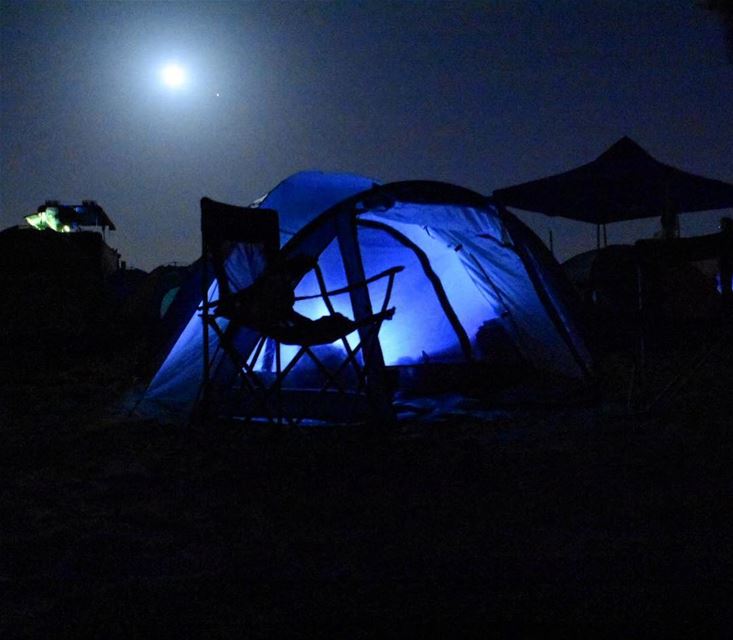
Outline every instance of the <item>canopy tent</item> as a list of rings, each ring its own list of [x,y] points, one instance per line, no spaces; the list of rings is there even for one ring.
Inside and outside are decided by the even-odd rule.
[[[614,222],[689,212],[702,211],[733,207],[733,185],[717,180],[697,176],[658,161],[630,138],[623,137],[595,160],[569,171],[532,181],[496,190],[493,195],[502,205],[592,223],[599,227]]]
[[[382,185],[355,175],[305,172],[290,177],[257,202],[258,206],[279,211],[283,233],[282,251],[287,258],[306,257],[316,259],[331,291],[349,284],[355,260],[367,276],[398,265],[405,267],[395,282],[391,301],[397,310],[393,320],[384,325],[378,339],[386,366],[397,369],[448,366],[480,366],[481,375],[502,376],[501,362],[491,362],[491,352],[481,343],[489,326],[501,326],[523,359],[539,369],[574,379],[586,379],[592,365],[561,270],[539,239],[518,219],[477,193],[445,183],[412,181]],[[201,380],[202,328],[197,310],[202,300],[184,293],[170,310],[182,319],[171,346],[147,390],[141,406],[183,416],[192,408]],[[314,319],[328,313],[323,300],[316,296],[296,304],[296,311]],[[304,297],[319,291],[315,273],[304,272],[295,293]],[[226,270],[247,283],[246,262],[234,252],[228,260]],[[356,318],[349,296],[334,296],[331,301],[337,312]],[[368,293],[377,308],[382,283],[369,284]],[[216,282],[208,285],[209,299],[217,299]],[[244,334],[233,339],[243,346],[252,341]],[[344,240],[354,231],[355,244]],[[229,375],[223,369],[213,377]],[[215,335],[209,349],[217,348]]]

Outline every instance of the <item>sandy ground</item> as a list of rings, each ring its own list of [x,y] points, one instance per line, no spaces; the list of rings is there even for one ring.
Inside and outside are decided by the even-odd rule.
[[[683,637],[729,637],[733,596],[733,397],[733,356],[730,345],[710,358],[692,379],[651,415],[624,414],[622,402],[603,402],[585,407],[500,411],[480,423],[457,417],[433,424],[402,424],[387,432],[362,428],[291,430],[219,425],[200,432],[121,418],[111,408],[129,381],[107,363],[16,379],[6,375],[0,388],[0,542],[0,634],[3,638],[274,637],[476,636],[527,637],[561,631],[564,636]]]

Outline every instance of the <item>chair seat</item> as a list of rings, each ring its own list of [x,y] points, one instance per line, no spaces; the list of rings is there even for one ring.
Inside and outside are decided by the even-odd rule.
[[[339,313],[322,317],[314,320],[293,312],[286,320],[263,329],[263,334],[287,345],[315,346],[332,343],[344,337],[355,330],[357,326],[355,322]]]
[[[390,319],[394,313],[394,307],[368,317],[361,321],[356,322],[339,313],[335,313],[313,320],[293,311],[284,319],[266,323],[253,321],[252,317],[248,315],[244,318],[240,317],[235,313],[216,313],[217,316],[226,318],[233,322],[247,326],[283,344],[301,346],[313,346],[330,344],[345,337],[362,326],[373,323],[379,320]]]

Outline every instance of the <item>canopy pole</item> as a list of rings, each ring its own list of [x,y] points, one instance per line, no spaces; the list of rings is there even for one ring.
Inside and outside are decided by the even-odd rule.
[[[608,247],[607,225],[608,224],[604,223],[603,222],[603,235],[604,247]]]
[[[645,388],[646,353],[644,284],[641,260],[638,250],[634,252],[637,281],[637,354],[635,369],[635,375],[631,385],[636,381],[637,387],[635,397],[632,390],[629,399],[631,409],[639,409],[643,404]]]
[[[600,250],[601,246],[601,245],[600,224],[596,224],[596,244],[597,250]]]
[[[733,308],[733,219],[724,216],[720,221],[720,241],[719,268],[721,291],[721,304],[725,319],[729,317]]]
[[[552,226],[551,228],[550,226],[548,236],[549,234],[549,247],[552,255],[555,256],[554,249],[554,242]]]

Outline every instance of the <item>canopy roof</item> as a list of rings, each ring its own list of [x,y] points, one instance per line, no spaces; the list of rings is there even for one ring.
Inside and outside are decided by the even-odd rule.
[[[629,137],[623,137],[595,160],[567,172],[497,190],[492,194],[502,204],[526,210],[598,224],[660,216],[665,213],[681,213],[733,207],[733,185],[720,181],[698,176],[659,162]]]

